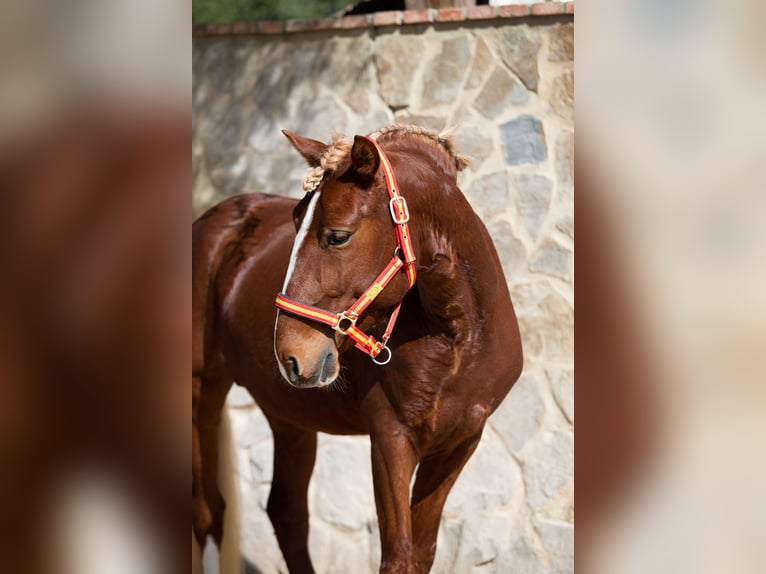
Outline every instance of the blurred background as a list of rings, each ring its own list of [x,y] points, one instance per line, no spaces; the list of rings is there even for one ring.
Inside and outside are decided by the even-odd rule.
[[[766,115],[762,114],[766,93],[766,15],[762,1],[578,2],[577,49],[577,219],[580,232],[577,265],[577,404],[581,422],[577,437],[578,569],[589,572],[761,572],[764,568],[763,496],[766,380],[766,265],[764,161],[766,157]]]
[[[0,570],[17,573],[66,572],[188,572],[188,482],[190,395],[188,374],[190,336],[189,294],[190,84],[189,6],[178,3],[27,0],[4,2],[0,8],[0,324]]]

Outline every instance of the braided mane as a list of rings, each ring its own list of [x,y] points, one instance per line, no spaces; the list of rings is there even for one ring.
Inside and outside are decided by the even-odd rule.
[[[456,170],[460,171],[470,164],[470,159],[457,153],[453,135],[447,130],[440,133],[419,126],[411,125],[393,124],[376,131],[370,136],[379,141],[383,141],[398,136],[414,136],[433,143],[441,147],[454,161]]]
[[[457,153],[452,135],[446,132],[439,133],[419,126],[409,125],[393,124],[370,134],[372,138],[378,141],[383,141],[400,136],[416,137],[439,147],[451,157],[457,171],[464,169],[471,162],[468,158]],[[340,134],[333,136],[324,154],[320,160],[320,165],[312,169],[303,183],[304,190],[308,192],[316,191],[325,175],[334,172],[338,167],[350,154],[353,143],[352,139],[345,135]]]

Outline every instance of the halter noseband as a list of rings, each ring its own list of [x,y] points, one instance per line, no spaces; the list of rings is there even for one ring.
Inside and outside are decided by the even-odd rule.
[[[406,199],[399,194],[398,187],[390,162],[380,147],[371,137],[364,137],[375,146],[379,156],[389,197],[389,207],[396,234],[397,248],[392,259],[386,267],[358,299],[347,309],[338,314],[298,302],[281,293],[276,296],[276,307],[290,314],[312,320],[329,326],[342,335],[347,335],[356,343],[355,347],[370,355],[374,363],[382,365],[387,364],[391,358],[391,351],[386,345],[393,329],[403,302],[397,303],[380,342],[371,335],[366,335],[356,326],[356,322],[361,314],[374,300],[403,267],[408,280],[408,291],[416,281],[415,258],[408,227],[409,213]],[[376,359],[385,349],[387,357],[380,361]]]

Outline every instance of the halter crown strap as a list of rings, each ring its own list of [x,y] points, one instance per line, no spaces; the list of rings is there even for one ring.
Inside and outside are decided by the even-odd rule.
[[[386,364],[391,359],[391,352],[386,345],[401,309],[402,301],[397,304],[389,319],[388,324],[380,342],[356,327],[357,319],[382,291],[399,271],[404,268],[408,282],[408,291],[416,282],[415,255],[408,226],[410,216],[406,200],[400,193],[390,161],[375,140],[368,136],[363,136],[377,149],[389,198],[389,208],[395,228],[397,243],[397,249],[392,259],[386,267],[358,299],[347,309],[340,313],[334,313],[293,300],[282,293],[278,294],[275,303],[278,309],[294,315],[315,321],[329,326],[341,334],[349,336],[355,343],[355,347],[370,355],[373,361],[379,364]],[[387,357],[379,362],[377,358],[383,350],[387,351]]]

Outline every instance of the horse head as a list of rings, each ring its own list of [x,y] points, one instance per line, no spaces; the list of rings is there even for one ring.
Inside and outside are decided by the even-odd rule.
[[[299,388],[321,387],[331,384],[340,374],[339,354],[344,352],[385,321],[414,281],[414,266],[408,261],[407,272],[399,272],[405,264],[399,258],[399,239],[392,226],[392,211],[386,177],[382,172],[380,151],[371,139],[359,135],[352,140],[337,137],[329,145],[284,131],[292,144],[313,169],[303,185],[308,194],[297,205],[293,214],[297,232],[282,290],[282,301],[275,325],[274,350],[281,374],[290,383]],[[368,352],[374,359],[383,347],[372,337]],[[292,304],[299,306],[303,312],[283,312]],[[380,279],[386,269],[390,270],[385,282]]]

